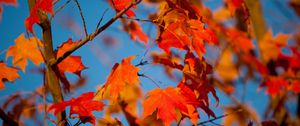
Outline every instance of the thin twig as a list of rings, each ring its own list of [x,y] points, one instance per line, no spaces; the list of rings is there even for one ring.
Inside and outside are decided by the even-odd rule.
[[[71,54],[79,48],[84,45],[88,42],[92,40],[98,35],[104,31],[106,29],[119,18],[128,10],[135,5],[139,4],[142,0],[138,0],[133,2],[121,11],[119,12],[105,24],[94,32],[90,34],[84,38],[80,41],[74,46],[67,51],[61,56],[55,60],[54,59],[51,63],[50,61],[51,66],[52,66],[56,65],[62,61]]]
[[[136,67],[141,66],[149,64],[149,62],[148,61],[144,61],[140,60],[142,61],[134,66]]]
[[[80,2],[79,4],[78,0],[74,0],[76,3],[80,13],[81,18],[83,23],[85,34],[87,37],[88,35],[88,34],[85,20],[82,9],[81,10]]]
[[[138,75],[139,76],[144,77],[150,80],[159,88],[161,88],[152,78],[144,74],[137,73]]]
[[[212,119],[201,122],[196,125],[203,125],[207,123],[210,123],[214,121],[228,116],[234,113],[240,112],[244,110],[241,109],[239,109],[235,111],[234,112],[222,115]]]
[[[71,0],[69,0],[67,1],[56,10],[51,16],[49,20],[52,21],[52,20],[56,14],[60,11],[69,3],[70,3]]]
[[[104,16],[108,10],[108,7],[103,13],[98,23],[97,22],[96,31],[98,29],[101,24],[102,20],[103,20]]]
[[[126,19],[138,21],[142,22],[146,22],[157,23],[157,20],[141,19],[137,18],[136,18],[122,17],[120,18]]]

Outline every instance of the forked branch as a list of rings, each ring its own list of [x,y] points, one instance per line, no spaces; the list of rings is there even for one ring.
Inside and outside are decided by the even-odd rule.
[[[88,42],[92,40],[98,35],[105,30],[118,19],[128,10],[132,7],[140,3],[143,0],[136,0],[131,3],[125,8],[121,11],[120,11],[112,18],[105,24],[99,28],[94,32],[90,34],[84,38],[74,46],[67,51],[60,57],[59,57],[55,60],[51,61],[50,64],[51,66],[55,66],[56,65],[62,61],[71,54],[79,48],[84,45]]]

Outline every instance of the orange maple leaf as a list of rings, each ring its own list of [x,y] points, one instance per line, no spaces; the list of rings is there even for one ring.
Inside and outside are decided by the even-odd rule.
[[[136,41],[138,37],[138,40],[145,43],[146,45],[148,41],[148,38],[147,34],[144,33],[141,27],[138,22],[134,21],[132,21],[131,23],[130,21],[129,28],[130,28],[129,32],[130,36],[133,41]]]
[[[80,75],[80,72],[86,68],[83,64],[80,56],[71,56],[73,55],[69,56],[61,62],[58,65],[58,69],[59,67],[60,72],[67,72],[76,74]],[[74,42],[73,43],[72,39],[68,39],[67,41],[63,43],[59,48],[58,46],[57,57],[57,58],[60,57],[67,51],[79,42],[80,41]]]
[[[5,63],[1,62],[0,63],[0,90],[4,89],[5,86],[4,85],[3,81],[7,80],[11,82],[18,78],[19,78],[18,71],[17,69],[9,67],[7,67]]]
[[[21,68],[24,73],[27,65],[27,59],[31,60],[35,65],[39,65],[39,64],[44,62],[44,60],[41,52],[39,48],[39,46],[42,46],[42,44],[38,39],[33,37],[28,39],[25,38],[24,34],[21,34],[15,41],[15,46],[13,46],[9,47],[7,51],[6,58],[10,57],[11,55],[13,58],[13,66],[17,66]]]
[[[82,56],[74,56],[70,55],[57,65],[60,73],[60,79],[63,83],[64,85],[64,89],[69,92],[70,84],[66,78],[64,72],[67,72],[75,74],[79,76],[80,76],[82,70],[84,70],[86,68],[82,62],[81,57]],[[79,42],[80,41],[74,42],[73,43],[72,39],[68,39],[67,41],[63,43],[59,48],[58,46],[57,54],[57,58],[60,57],[67,51]]]
[[[206,51],[204,45],[205,47],[205,42],[209,43],[210,44],[216,44],[218,40],[216,36],[213,31],[207,28],[204,28],[204,23],[198,20],[190,19],[192,20],[187,21],[183,20],[179,20],[168,25],[166,29],[162,32],[158,41],[158,46],[162,49],[167,53],[169,54],[170,52],[170,48],[175,48],[187,50],[192,49],[196,52],[199,57],[203,57],[202,56]],[[174,13],[174,15],[179,15],[176,13]]]
[[[33,33],[33,28],[32,28],[35,23],[40,23],[40,18],[39,20],[38,12],[39,10],[47,12],[53,14],[53,0],[37,0],[36,4],[34,6],[30,11],[30,14],[28,18],[27,17],[24,23],[26,28],[29,32]]]
[[[54,115],[56,115],[60,112],[65,111],[66,107],[70,106],[70,116],[74,114],[77,114],[83,123],[88,122],[95,125],[95,121],[96,117],[93,115],[92,111],[102,111],[105,105],[103,102],[94,100],[94,92],[88,92],[83,94],[82,94],[77,98],[73,98],[67,101],[65,101],[51,105],[48,110],[49,111],[54,110]]]
[[[242,51],[246,53],[248,52],[252,49],[254,49],[254,45],[251,41],[249,37],[248,37],[246,33],[233,28],[229,29],[227,29],[226,34],[228,37],[230,44],[232,44],[232,45],[236,51]]]
[[[110,4],[118,11],[121,11],[122,10],[130,4],[133,0],[110,0]],[[135,16],[135,13],[130,9],[125,12],[125,13],[128,17],[132,17]],[[133,8],[136,8],[136,6],[133,6]]]
[[[150,115],[157,110],[157,119],[161,119],[166,126],[168,126],[170,125],[172,121],[176,120],[176,121],[180,120],[177,117],[178,112],[176,111],[188,113],[188,108],[187,110],[186,102],[184,96],[180,94],[180,90],[177,88],[168,87],[164,90],[157,88],[149,92],[148,93],[149,97],[144,101],[143,105],[144,109],[144,113],[143,116],[144,118]]]
[[[261,54],[264,61],[275,60],[277,59],[281,51],[281,48],[287,45],[287,41],[290,37],[291,36],[281,33],[280,32],[277,36],[273,37],[272,36],[272,32],[270,31],[266,33],[263,38],[258,44],[258,46],[260,49],[262,54]],[[271,50],[273,51],[270,51]]]
[[[226,48],[228,49],[225,49],[221,55],[220,60],[219,58],[219,63],[216,69],[216,71],[221,78],[225,81],[232,81],[237,79],[239,74],[238,68],[236,66],[234,60],[234,54],[231,48]]]
[[[114,102],[115,101],[116,101],[120,94],[122,92],[126,85],[135,85],[139,83],[139,78],[137,74],[139,70],[139,68],[134,66],[130,63],[133,58],[135,58],[135,56],[131,56],[122,60],[121,64],[118,63],[114,65],[110,74],[107,79],[106,83],[104,85],[100,90],[101,93],[98,94],[103,95],[107,93],[109,94],[109,99]],[[103,97],[101,96],[100,96],[98,97]]]

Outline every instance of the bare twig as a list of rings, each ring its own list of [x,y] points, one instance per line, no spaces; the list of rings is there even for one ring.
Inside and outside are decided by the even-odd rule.
[[[126,8],[119,12],[105,24],[94,32],[90,34],[84,38],[80,41],[74,46],[67,51],[61,56],[55,60],[52,60],[51,65],[52,66],[56,65],[62,61],[71,54],[79,48],[88,42],[92,40],[98,35],[106,29],[119,18],[128,10],[135,5],[139,4],[142,0],[137,0],[133,2],[126,7]]]
[[[77,5],[78,8],[80,13],[81,18],[83,23],[85,34],[87,37],[88,35],[88,34],[85,20],[82,9],[81,10],[80,2],[79,4],[78,0],[74,0]]]
[[[146,22],[157,23],[157,20],[141,19],[137,18],[136,18],[122,17],[120,18],[126,19],[133,20],[141,22]]]
[[[234,113],[240,112],[244,110],[240,109],[239,109],[235,111],[234,112],[222,115],[212,119],[201,122],[196,125],[203,125],[207,123],[211,123],[215,121],[216,120],[226,117]]]
[[[150,80],[159,88],[162,88],[154,81],[156,80],[154,80],[150,77],[144,74],[137,73],[138,75],[139,76],[144,77]]]
[[[98,23],[97,22],[96,30],[99,28],[104,17],[104,16],[108,10],[107,8],[103,13]]]
[[[136,67],[146,65],[150,63],[147,61],[142,61],[141,59],[141,62],[135,65]]]
[[[63,9],[68,3],[70,3],[71,0],[69,0],[67,1],[56,10],[55,11],[51,16],[49,20],[51,21],[57,13]]]

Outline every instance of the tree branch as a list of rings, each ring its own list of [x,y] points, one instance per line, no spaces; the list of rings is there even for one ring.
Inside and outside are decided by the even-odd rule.
[[[19,125],[18,122],[17,123],[14,119],[9,116],[0,108],[0,117],[3,121],[3,124],[8,124],[10,126],[18,126]]]
[[[49,20],[47,14],[41,11],[38,14],[40,21],[39,25],[42,29],[43,42],[44,46],[44,55],[46,66],[46,77],[45,75],[46,81],[46,83],[47,89],[48,87],[53,98],[54,103],[57,103],[63,101],[63,95],[61,91],[61,89],[58,78],[55,71],[57,70],[57,67],[52,67],[49,62],[55,60],[55,56],[54,54],[52,40],[52,36],[51,25]],[[56,115],[56,117],[58,122],[64,122],[59,124],[60,125],[66,125],[65,120],[66,116],[65,112],[62,112]],[[28,0],[28,4],[30,9],[36,4],[36,1],[34,0]]]
[[[51,66],[55,66],[56,65],[62,61],[71,54],[79,48],[88,42],[92,40],[98,35],[105,30],[113,23],[119,18],[128,10],[135,5],[139,4],[142,0],[137,0],[133,2],[124,9],[123,10],[119,12],[105,24],[101,27],[99,28],[94,32],[90,34],[84,38],[74,46],[67,51],[60,57],[55,60],[51,61],[50,64]]]

